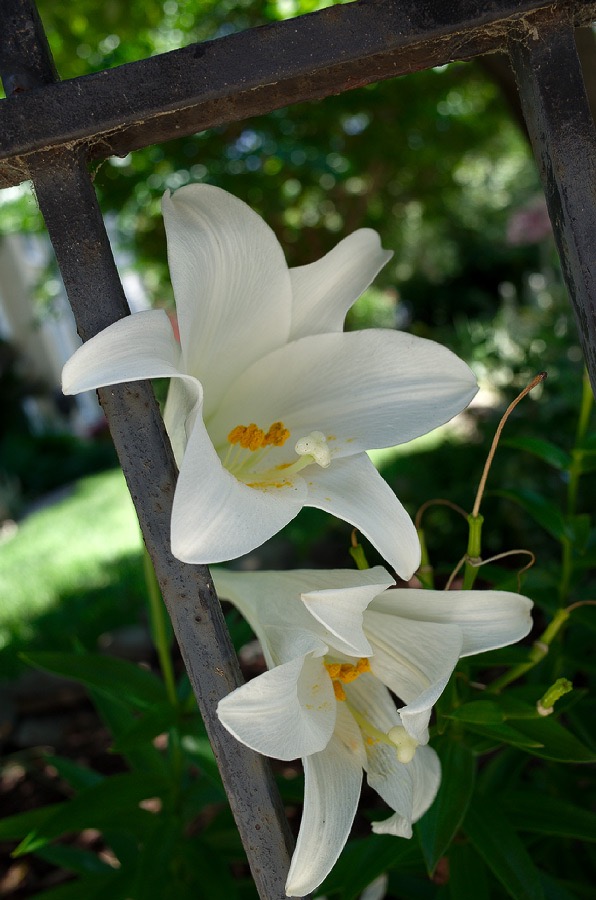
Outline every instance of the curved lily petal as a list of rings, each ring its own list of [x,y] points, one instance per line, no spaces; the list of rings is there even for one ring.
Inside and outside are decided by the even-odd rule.
[[[404,619],[455,625],[463,632],[463,643],[460,655],[465,656],[501,647],[516,642],[528,634],[532,626],[531,616],[532,602],[527,597],[515,593],[491,590],[442,592],[429,590],[396,589],[386,596],[378,596],[371,605],[371,610],[396,615]]]
[[[128,316],[114,323],[84,343],[64,366],[62,376],[62,390],[67,395],[119,383],[159,377],[181,377],[193,382],[198,396],[200,396],[200,384],[181,370],[180,359],[180,347],[175,338],[169,319],[164,310],[150,310]]]
[[[332,457],[348,456],[364,450],[388,447],[409,441],[445,423],[468,404],[477,391],[475,377],[467,365],[447,349],[431,341],[390,330],[371,329],[363,331],[312,335],[283,346],[255,362],[232,384],[209,423],[209,429],[216,446],[224,442],[229,431],[247,418],[264,427],[277,420],[283,421],[295,440],[317,429],[328,437]]]
[[[392,251],[383,250],[378,234],[371,229],[360,229],[345,238],[323,257],[312,264],[290,269],[293,296],[292,311],[292,322],[290,340],[317,333],[341,332],[347,311],[371,283],[379,271],[393,255]]]
[[[337,707],[331,682],[321,660],[301,657],[265,672],[219,701],[217,715],[225,728],[241,742],[258,752],[283,760],[291,760],[300,755],[309,755],[323,750],[329,743],[335,724]]]
[[[303,761],[305,776],[305,797],[301,825],[286,884],[286,895],[302,897],[314,890],[324,879],[335,863],[348,838],[357,808],[362,780],[362,768],[357,758],[334,735],[325,751],[306,757]]]
[[[415,528],[409,516],[389,486],[379,474],[366,454],[360,454],[348,458],[336,460],[326,469],[314,466],[308,469],[306,505],[317,507],[350,523],[365,535],[402,578],[409,579],[420,563],[420,547]]]
[[[399,710],[404,727],[420,743],[426,743],[428,736],[427,729],[432,707],[442,692],[459,658],[462,640],[461,631],[454,625],[438,625],[426,622],[421,623],[373,611],[368,608],[365,620],[365,631],[375,652],[371,660],[371,672],[408,705]]]
[[[386,820],[372,823],[373,832],[379,834],[388,834],[409,839],[412,835],[412,823],[418,821],[431,805],[437,793],[440,784],[441,772],[439,757],[431,747],[419,747],[411,762],[404,765],[388,757],[389,768],[384,772],[369,773],[367,780],[396,812]]]
[[[214,568],[210,571],[218,594],[234,603],[249,622],[262,643],[269,665],[275,665],[315,649],[314,638],[326,653],[330,643],[337,652],[359,656],[370,655],[371,648],[362,631],[362,611],[378,593],[393,584],[393,580],[383,568],[379,566],[366,571],[348,570],[302,570],[282,572],[252,572],[248,578],[245,573]],[[305,635],[310,635],[311,647],[304,644]],[[291,614],[287,604],[292,597]]]
[[[266,489],[251,488],[240,482],[225,469],[215,451],[200,415],[196,419],[183,459],[174,498],[171,525],[172,553],[180,560],[191,563],[213,563],[232,559],[251,551],[276,533],[297,515],[306,500],[306,489],[302,479],[296,479],[295,483]]]
[[[348,655],[364,657],[372,655],[372,649],[363,631],[363,613],[375,596],[394,584],[394,580],[383,567],[379,566],[357,573],[359,583],[352,588],[347,587],[344,576],[342,587],[322,589],[302,593],[301,598],[308,610],[333,636],[333,645],[335,649]]]
[[[229,383],[252,362],[287,341],[290,327],[291,305],[291,287],[289,273],[282,250],[272,230],[250,207],[224,190],[208,185],[191,184],[163,196],[162,206],[168,242],[168,258],[176,301],[179,328],[186,370],[197,376],[206,388],[207,414],[216,408]]]

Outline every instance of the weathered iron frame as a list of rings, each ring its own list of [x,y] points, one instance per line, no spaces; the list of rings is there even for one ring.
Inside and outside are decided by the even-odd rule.
[[[524,114],[542,177],[567,287],[573,304],[592,385],[596,389],[596,138],[574,42],[574,28],[596,20],[596,1],[579,0],[361,0],[63,82],[59,80],[33,0],[0,0],[0,70],[7,98],[0,102],[0,188],[32,180],[83,340],[129,313],[87,166],[90,160],[116,155],[292,104],[430,67],[498,51],[507,51],[516,75]],[[217,757],[259,893],[264,898],[282,898],[292,840],[267,762],[237,743],[220,726],[214,711],[218,700],[242,681],[207,567],[183,565],[169,553],[169,521],[177,470],[149,382],[102,389],[100,396],[184,660]]]

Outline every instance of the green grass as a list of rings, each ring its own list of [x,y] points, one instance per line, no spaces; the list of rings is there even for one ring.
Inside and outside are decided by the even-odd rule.
[[[12,675],[19,669],[18,652],[24,648],[63,649],[72,648],[76,641],[93,648],[99,635],[119,625],[135,621],[143,604],[144,590],[140,534],[134,510],[121,471],[115,470],[85,478],[76,484],[71,495],[57,504],[33,514],[22,523],[16,535],[0,545],[0,676]]]

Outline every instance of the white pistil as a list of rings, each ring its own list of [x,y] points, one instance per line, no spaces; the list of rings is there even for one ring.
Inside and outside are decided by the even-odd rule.
[[[331,460],[331,453],[325,435],[319,431],[313,431],[308,436],[301,438],[296,442],[295,451],[299,456],[310,456],[314,462],[323,468],[327,468],[330,464]]]
[[[403,726],[395,726],[388,731],[387,736],[391,743],[395,745],[397,758],[399,762],[406,764],[412,761],[419,743],[409,734]]]

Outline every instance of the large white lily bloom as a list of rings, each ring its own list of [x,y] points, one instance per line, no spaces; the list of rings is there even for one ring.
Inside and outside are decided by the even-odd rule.
[[[342,334],[344,315],[390,257],[374,231],[365,228],[352,234],[316,263],[289,270],[274,232],[246,204],[219,188],[192,184],[162,198],[169,262],[176,301],[180,344],[163,309],[143,312],[118,321],[84,344],[63,367],[63,391],[70,394],[122,382],[158,377],[172,378],[164,417],[180,471],[174,500],[171,532],[172,552],[184,562],[207,563],[236,558],[260,545],[290,521],[304,505],[321,508],[355,525],[405,579],[419,564],[419,543],[408,515],[364,452],[406,442],[444,423],[467,405],[477,390],[471,370],[450,351],[433,342],[390,330],[375,329]]]
[[[430,713],[460,657],[511,644],[530,631],[532,601],[519,594],[495,591],[385,590],[394,583],[382,566],[365,571],[345,570],[241,573],[215,569],[211,572],[219,595],[232,601],[249,621],[261,643],[269,670],[225,697],[218,705],[219,720],[236,738],[258,752],[287,761],[302,756],[305,774],[305,799],[300,831],[286,886],[288,896],[301,896],[315,889],[331,870],[347,839],[358,804],[363,769],[370,784],[395,812],[389,819],[372,824],[375,832],[411,837],[413,823],[428,809],[438,790],[441,772],[437,755],[427,744]],[[405,704],[398,709],[389,690]]]

